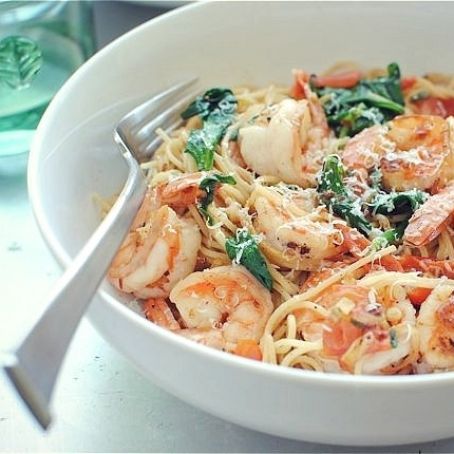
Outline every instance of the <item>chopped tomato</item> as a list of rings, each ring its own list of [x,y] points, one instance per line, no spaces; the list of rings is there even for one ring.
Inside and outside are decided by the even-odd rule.
[[[392,255],[388,255],[390,256],[385,256],[380,259],[380,263],[386,270],[391,271],[395,271],[402,272],[403,268],[401,264],[398,259],[394,256]]]
[[[401,266],[403,271],[420,271],[431,275],[435,277],[445,276],[451,279],[454,279],[454,260],[438,260],[431,258],[408,255],[396,257],[396,258]],[[386,265],[382,260],[382,266],[383,264],[387,270],[393,270]]]
[[[420,114],[431,115],[437,115],[446,118],[450,116],[454,115],[454,98],[446,99],[439,98],[433,97],[428,97],[412,102],[414,106],[416,111]]]
[[[294,81],[293,85],[291,89],[291,94],[296,100],[305,99],[308,97],[308,85],[309,77],[307,73],[302,70],[294,70]]]
[[[254,340],[248,339],[243,339],[238,342],[233,354],[251,359],[258,360],[262,360],[262,354],[259,345]]]
[[[412,76],[410,76],[408,77],[402,78],[401,83],[401,87],[404,91],[411,88],[416,82],[416,77]]]
[[[454,98],[449,98],[451,99],[442,99],[441,101],[446,110],[447,116],[454,116]]]
[[[405,271],[417,270],[418,272],[420,269],[423,258],[421,257],[410,255],[399,256],[399,261]]]
[[[340,357],[345,353],[353,342],[363,334],[363,330],[354,325],[349,320],[342,320],[337,323],[330,322],[327,327],[323,332],[323,347],[325,355]]]
[[[410,300],[412,304],[416,306],[420,306],[427,298],[430,294],[432,290],[433,289],[423,288],[415,288],[413,289],[408,291],[407,293]]]
[[[313,79],[313,84],[317,87],[344,88],[351,88],[358,84],[360,80],[362,75],[360,71],[353,70],[330,75],[326,76],[315,76]]]

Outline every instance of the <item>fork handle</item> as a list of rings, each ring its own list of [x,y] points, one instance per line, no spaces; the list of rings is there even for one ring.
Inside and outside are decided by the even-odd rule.
[[[146,193],[146,180],[137,162],[131,154],[125,150],[124,156],[129,166],[129,173],[125,185],[116,202],[104,220],[96,230],[57,283],[50,295],[49,301],[44,312],[14,353],[7,356],[4,367],[7,374],[22,398],[42,427],[46,429],[51,421],[49,406],[57,376],[69,344],[81,319],[118,249],[127,233]]]

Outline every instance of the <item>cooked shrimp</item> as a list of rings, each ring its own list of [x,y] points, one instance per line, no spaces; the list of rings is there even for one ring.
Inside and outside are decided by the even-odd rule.
[[[160,206],[156,196],[156,192],[153,188],[149,187],[146,193],[143,201],[141,206],[138,211],[134,220],[131,227],[131,231],[135,230],[146,225],[150,218],[151,214],[153,210],[157,210]]]
[[[254,226],[257,232],[264,234],[265,238],[261,245],[266,255],[279,265],[305,271],[314,271],[319,269],[323,260],[329,259],[345,252],[344,237],[343,229],[353,230],[338,221],[323,207],[316,208],[310,205],[312,190],[289,191],[283,194],[277,189],[258,186],[251,196],[250,201],[256,212]]]
[[[143,302],[143,308],[144,314],[146,318],[158,325],[171,330],[178,330],[181,328],[167,303],[164,298],[150,298]]]
[[[324,318],[309,309],[299,310],[297,316],[298,326],[304,339],[313,341],[323,339],[323,356],[328,359],[337,360],[342,368],[350,372],[367,374],[378,373],[394,373],[408,365],[408,356],[415,350],[412,327],[414,323],[414,317],[406,306],[396,307],[400,314],[401,322],[390,329],[386,319],[383,305],[378,302],[376,293],[369,288],[356,284],[337,284],[324,291],[315,302],[329,311],[329,316]]]
[[[168,205],[174,209],[186,208],[190,205],[194,204],[204,195],[204,191],[200,187],[200,183],[205,175],[201,172],[197,172],[195,173],[189,173],[170,179],[168,182],[159,184],[156,189],[157,198],[162,205]]]
[[[219,349],[223,349],[225,342],[221,331],[213,328],[201,329],[182,328],[176,319],[169,306],[168,302],[163,298],[150,298],[143,303],[144,315],[152,322],[175,333],[204,345]]]
[[[160,206],[167,205],[173,209],[180,211],[197,202],[204,195],[204,191],[200,189],[199,185],[204,176],[203,172],[196,172],[175,176],[165,181],[161,181],[149,187],[139,210],[132,225],[131,230],[134,230],[145,225],[148,221],[152,212],[157,210]]]
[[[401,323],[388,329],[379,327],[366,331],[363,335],[353,342],[349,349],[342,357],[340,362],[343,368],[355,374],[394,374],[407,369],[417,359],[418,339],[416,329],[409,323]]]
[[[223,338],[223,350],[234,351],[239,341],[248,339],[258,342],[263,334],[265,325],[273,309],[270,293],[244,267],[231,265],[218,267],[203,271],[193,273],[178,283],[171,292],[170,298],[179,311],[183,321],[190,332],[184,331],[180,333],[199,341],[211,345],[215,343],[219,344],[220,334]]]
[[[318,98],[312,94],[306,99],[300,100],[286,99],[275,105],[266,108],[252,125],[243,126],[239,131],[239,142],[241,155],[248,167],[260,175],[270,175],[280,178],[283,182],[298,184],[304,187],[316,185],[316,174],[321,168],[324,155],[322,150],[326,147],[326,140],[329,135],[329,131],[323,109],[317,109]]]
[[[359,170],[364,169],[368,171],[379,166],[381,157],[389,150],[393,148],[392,144],[386,137],[386,127],[379,125],[375,125],[362,131],[350,139],[347,143],[342,153],[342,160],[344,165],[349,169],[355,169]]]
[[[449,122],[438,116],[414,115],[396,117],[389,125],[387,136],[396,146],[395,151],[384,155],[381,161],[381,167],[385,186],[399,190],[405,190],[414,188],[429,189],[438,181],[453,177],[453,153]]]
[[[433,369],[454,369],[454,287],[442,284],[435,288],[426,300],[422,304],[417,319],[417,325],[420,337],[420,350],[422,354],[422,359]]]
[[[197,252],[201,244],[201,234],[193,221],[179,218],[173,210],[165,205],[158,210],[144,227],[140,227],[130,232],[119,250],[110,267],[108,275],[112,283],[120,290],[127,293],[131,293],[140,298],[161,297],[166,297],[175,284],[194,270],[197,258]]]
[[[187,338],[192,340],[200,344],[220,350],[226,350],[226,342],[224,338],[223,334],[220,330],[213,328],[185,328],[174,332],[180,335]]]
[[[385,126],[378,125],[364,130],[356,136],[349,140],[343,152],[343,161],[346,166],[353,169],[363,168],[367,170],[379,166],[383,176],[383,184],[386,189],[401,191],[417,188],[423,190],[443,186],[454,177],[454,123],[453,119],[446,120],[438,116],[422,115],[403,115],[395,118]]]
[[[412,216],[406,229],[403,237],[405,244],[416,247],[423,246],[438,237],[442,231],[446,228],[453,219],[454,211],[454,182],[448,184],[445,188],[438,193],[430,197]]]
[[[332,286],[320,295],[315,303],[328,311],[326,317],[322,317],[321,314],[314,311],[309,308],[298,310],[294,313],[297,319],[297,325],[304,340],[311,341],[323,340],[323,347],[325,355],[332,357],[339,358],[349,347],[352,342],[362,334],[362,329],[358,328],[359,323],[362,327],[362,322],[358,321],[356,325],[352,322],[353,314],[357,314],[359,318],[363,319],[362,313],[365,306],[370,304],[370,289],[357,285],[338,284]],[[373,310],[377,311],[374,305]]]

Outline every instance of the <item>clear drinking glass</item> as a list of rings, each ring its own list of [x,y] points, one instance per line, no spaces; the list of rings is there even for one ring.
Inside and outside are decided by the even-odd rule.
[[[31,140],[41,117],[55,93],[69,76],[93,53],[95,48],[92,5],[90,1],[53,0],[45,1],[26,1],[0,0],[0,175],[16,173],[24,169]]]

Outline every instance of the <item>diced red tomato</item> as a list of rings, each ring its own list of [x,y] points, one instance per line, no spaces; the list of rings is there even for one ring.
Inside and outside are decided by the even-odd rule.
[[[409,255],[399,256],[399,261],[405,271],[417,270],[418,271],[420,270],[423,258],[417,256]]]
[[[293,74],[294,74],[294,81],[293,85],[291,89],[291,94],[294,98],[298,100],[307,98],[309,75],[302,70],[295,70]]]
[[[437,260],[432,258],[409,255],[404,255],[406,256],[395,257],[401,267],[401,271],[420,271],[434,276],[435,277],[445,276],[451,279],[454,279],[454,260]],[[388,271],[394,270],[382,259],[381,263]]]
[[[412,102],[412,103],[416,112],[420,114],[431,115],[437,115],[446,118],[450,116],[454,115],[454,98],[446,99],[439,98],[433,97],[428,97]]]
[[[412,76],[408,76],[410,77],[406,77],[402,78],[401,83],[401,87],[404,91],[411,88],[416,82],[416,77]]]
[[[342,320],[338,323],[330,322],[327,327],[323,332],[323,347],[325,355],[340,357],[345,353],[353,342],[363,334],[363,330],[354,325],[349,320]]]
[[[381,266],[383,266],[386,270],[391,271],[395,271],[402,272],[403,268],[401,264],[398,259],[394,256],[393,255],[389,255],[381,258],[380,261]]]
[[[413,289],[408,291],[407,293],[410,300],[413,305],[418,306],[419,306],[425,301],[432,291],[432,289],[424,288],[415,288]]]
[[[316,87],[344,88],[351,88],[358,84],[362,76],[361,72],[354,70],[326,76],[317,76],[313,78],[313,82]]]
[[[259,345],[254,340],[248,339],[243,339],[238,342],[233,354],[251,359],[258,360],[262,360],[262,354]]]

